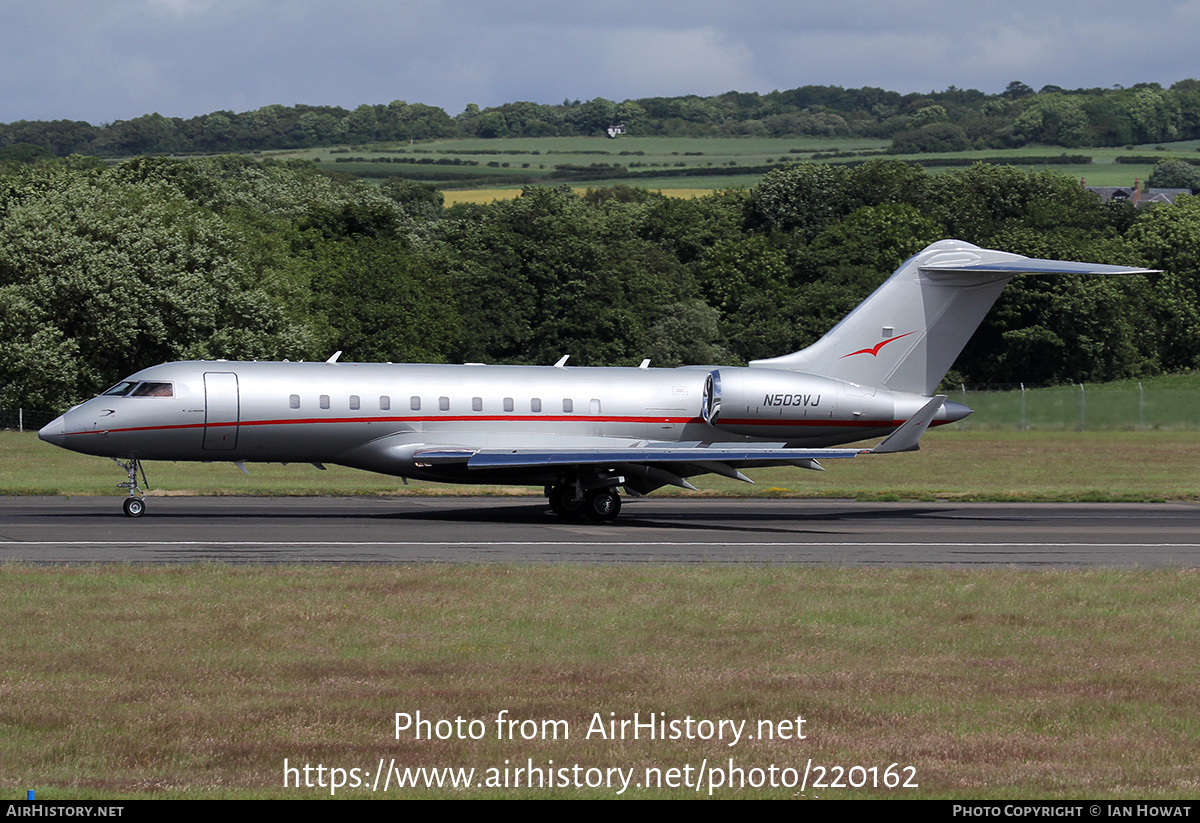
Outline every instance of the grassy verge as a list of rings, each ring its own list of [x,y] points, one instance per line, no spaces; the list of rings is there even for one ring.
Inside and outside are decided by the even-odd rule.
[[[477,782],[506,765],[633,769],[639,781],[649,768],[741,767],[752,781],[752,769],[852,766],[912,767],[916,789],[808,788],[803,797],[1194,798],[1198,789],[1194,766],[1200,667],[1193,647],[1200,630],[1193,571],[981,572],[815,568],[438,567],[343,568],[145,567],[38,568],[9,565],[1,589],[0,791],[9,798],[37,788],[39,798],[328,796],[329,789],[284,789],[284,763],[376,771],[380,757],[404,767],[474,767]],[[745,721],[750,740],[587,739],[594,720],[631,720],[635,712],[673,719]],[[431,719],[481,720],[484,739],[419,740],[394,730],[396,711]],[[610,788],[391,790],[386,796],[615,796]],[[532,740],[496,740],[495,718],[506,709],[511,719],[536,721]],[[757,721],[792,721],[802,715],[806,739],[762,739]],[[792,798],[799,787],[717,788],[720,797]],[[697,796],[691,788],[631,788],[625,797]],[[544,739],[542,721],[561,721],[558,739]],[[370,792],[346,788],[338,796],[367,796]]]
[[[824,473],[785,468],[750,471],[756,486],[710,475],[698,478],[699,494],[664,490],[655,494],[886,499],[951,499],[985,501],[1143,501],[1200,499],[1200,431],[1087,432],[935,431],[926,435],[921,452],[828,461]],[[243,475],[231,463],[151,463],[146,464],[152,494],[258,495],[541,494],[541,489],[522,487],[457,487],[417,482],[405,487],[398,479],[331,466],[325,472],[308,465],[248,464],[250,475]],[[38,441],[34,434],[0,433],[0,494],[120,495],[115,486],[125,475],[109,460],[70,453]]]

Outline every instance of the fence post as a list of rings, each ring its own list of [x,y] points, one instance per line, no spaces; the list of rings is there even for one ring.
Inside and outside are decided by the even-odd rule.
[[[1026,395],[1023,381],[1020,385],[1021,389],[1020,422],[1020,431],[1026,431]]]
[[[23,408],[19,408],[18,413],[18,429],[20,433],[23,433]]]
[[[1081,382],[1079,385],[1081,393],[1080,398],[1080,425],[1079,429],[1081,432],[1086,430],[1086,402],[1084,386]]]
[[[1140,432],[1144,427],[1144,394],[1142,382],[1138,381],[1139,393],[1138,422],[1137,428]]]

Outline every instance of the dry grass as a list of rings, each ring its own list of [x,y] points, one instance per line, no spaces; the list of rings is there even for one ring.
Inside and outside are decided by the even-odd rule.
[[[1200,620],[1192,571],[980,572],[814,568],[439,567],[340,568],[150,567],[41,568],[6,566],[1,590],[0,783],[8,797],[36,787],[39,797],[222,796],[321,795],[282,788],[284,761],[373,770],[381,756],[409,766],[501,767],[505,762],[645,769],[734,761],[743,768],[818,764],[916,767],[918,790],[817,790],[822,798],[865,796],[1057,798],[1195,797]],[[580,739],[595,712],[756,721],[806,717],[805,741],[669,741]],[[393,737],[393,713],[420,711],[425,718],[493,719],[505,708],[517,719],[569,721],[569,741],[420,741]],[[723,797],[792,797],[794,789],[719,790]],[[535,796],[613,796],[609,789],[532,791]],[[632,796],[694,796],[690,790],[630,790]],[[467,796],[516,796],[525,792],[471,789]],[[462,796],[449,788],[416,796]]]
[[[462,190],[444,190],[444,203],[447,207],[461,203],[469,203],[486,205],[498,200],[507,200],[517,198],[521,193],[521,187],[509,188]],[[705,197],[712,194],[715,190],[711,188],[662,188],[653,190],[668,197],[687,198]],[[586,193],[587,187],[576,187],[572,190],[581,195]]]

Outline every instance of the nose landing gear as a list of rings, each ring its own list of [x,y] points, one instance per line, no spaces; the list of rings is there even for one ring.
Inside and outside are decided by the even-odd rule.
[[[114,457],[113,460],[123,469],[127,472],[128,478],[126,482],[117,484],[118,488],[128,489],[129,495],[123,503],[124,514],[129,517],[140,517],[145,510],[144,492],[138,484],[138,473],[141,473],[142,483],[149,487],[144,470],[139,460],[133,457],[126,462]]]

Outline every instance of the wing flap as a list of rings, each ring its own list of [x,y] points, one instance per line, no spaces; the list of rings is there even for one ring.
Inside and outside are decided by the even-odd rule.
[[[599,448],[554,450],[530,449],[478,450],[467,462],[468,467],[474,469],[537,467],[557,465],[598,465],[624,463],[658,464],[717,463],[738,467],[784,463],[803,460],[851,458],[867,450],[861,449],[729,448],[721,447],[667,448],[641,447],[637,448]]]
[[[683,485],[681,478],[694,474],[715,473],[751,483],[738,469],[785,465],[821,471],[819,460],[852,458],[862,454],[884,454],[918,449],[920,439],[946,400],[943,394],[932,398],[914,415],[883,441],[873,448],[786,448],[782,443],[701,445],[696,443],[641,442],[620,447],[572,445],[559,448],[542,446],[518,448],[476,448],[458,445],[424,446],[411,453],[414,460],[429,466],[465,465],[470,470],[522,469],[589,466],[629,473],[637,466],[663,474],[655,481]]]

